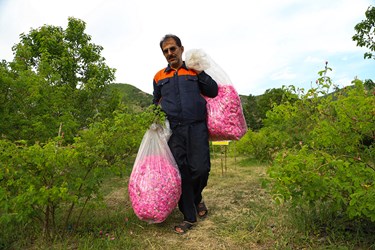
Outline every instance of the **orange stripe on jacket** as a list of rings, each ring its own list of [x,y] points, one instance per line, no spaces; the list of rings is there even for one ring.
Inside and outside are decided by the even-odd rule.
[[[156,73],[156,74],[154,78],[155,83],[158,84],[159,81],[164,79],[166,78],[170,78],[174,76],[174,73],[177,71],[173,70],[165,71],[167,69],[165,68]],[[178,71],[178,76],[189,75],[196,75],[198,74],[194,71],[190,69],[187,69],[183,67],[180,67]]]

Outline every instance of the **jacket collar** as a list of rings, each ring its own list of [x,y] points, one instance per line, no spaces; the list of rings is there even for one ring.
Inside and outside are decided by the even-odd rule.
[[[174,70],[170,67],[169,63],[168,65],[164,71],[164,72],[168,72],[172,70]],[[186,65],[184,60],[183,63],[181,67],[182,68],[184,68],[188,70],[187,66]]]

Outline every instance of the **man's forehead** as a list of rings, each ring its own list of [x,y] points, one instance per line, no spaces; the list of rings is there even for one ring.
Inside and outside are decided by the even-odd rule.
[[[167,39],[167,40],[163,42],[162,46],[164,47],[176,45],[176,41],[174,39],[171,38]]]

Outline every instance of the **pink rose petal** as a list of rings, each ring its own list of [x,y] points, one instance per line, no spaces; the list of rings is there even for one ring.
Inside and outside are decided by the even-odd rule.
[[[218,83],[218,96],[214,98],[210,98],[206,97],[207,105],[207,120],[210,137],[210,141],[231,140],[237,140],[241,139],[243,135],[247,132],[247,125],[243,113],[241,101],[239,96],[235,88],[231,85],[224,85]]]
[[[181,178],[178,168],[165,158],[157,155],[149,155],[140,160],[138,164],[134,166],[129,181],[128,190],[133,209],[139,219],[151,223],[158,223],[163,222],[176,207],[181,194]]]

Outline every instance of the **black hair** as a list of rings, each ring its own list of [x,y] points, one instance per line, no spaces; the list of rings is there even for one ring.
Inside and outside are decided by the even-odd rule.
[[[182,44],[180,38],[175,35],[171,34],[169,34],[165,35],[161,40],[160,43],[160,47],[162,50],[162,46],[165,41],[171,38],[172,39],[176,42],[177,46],[182,47]]]

